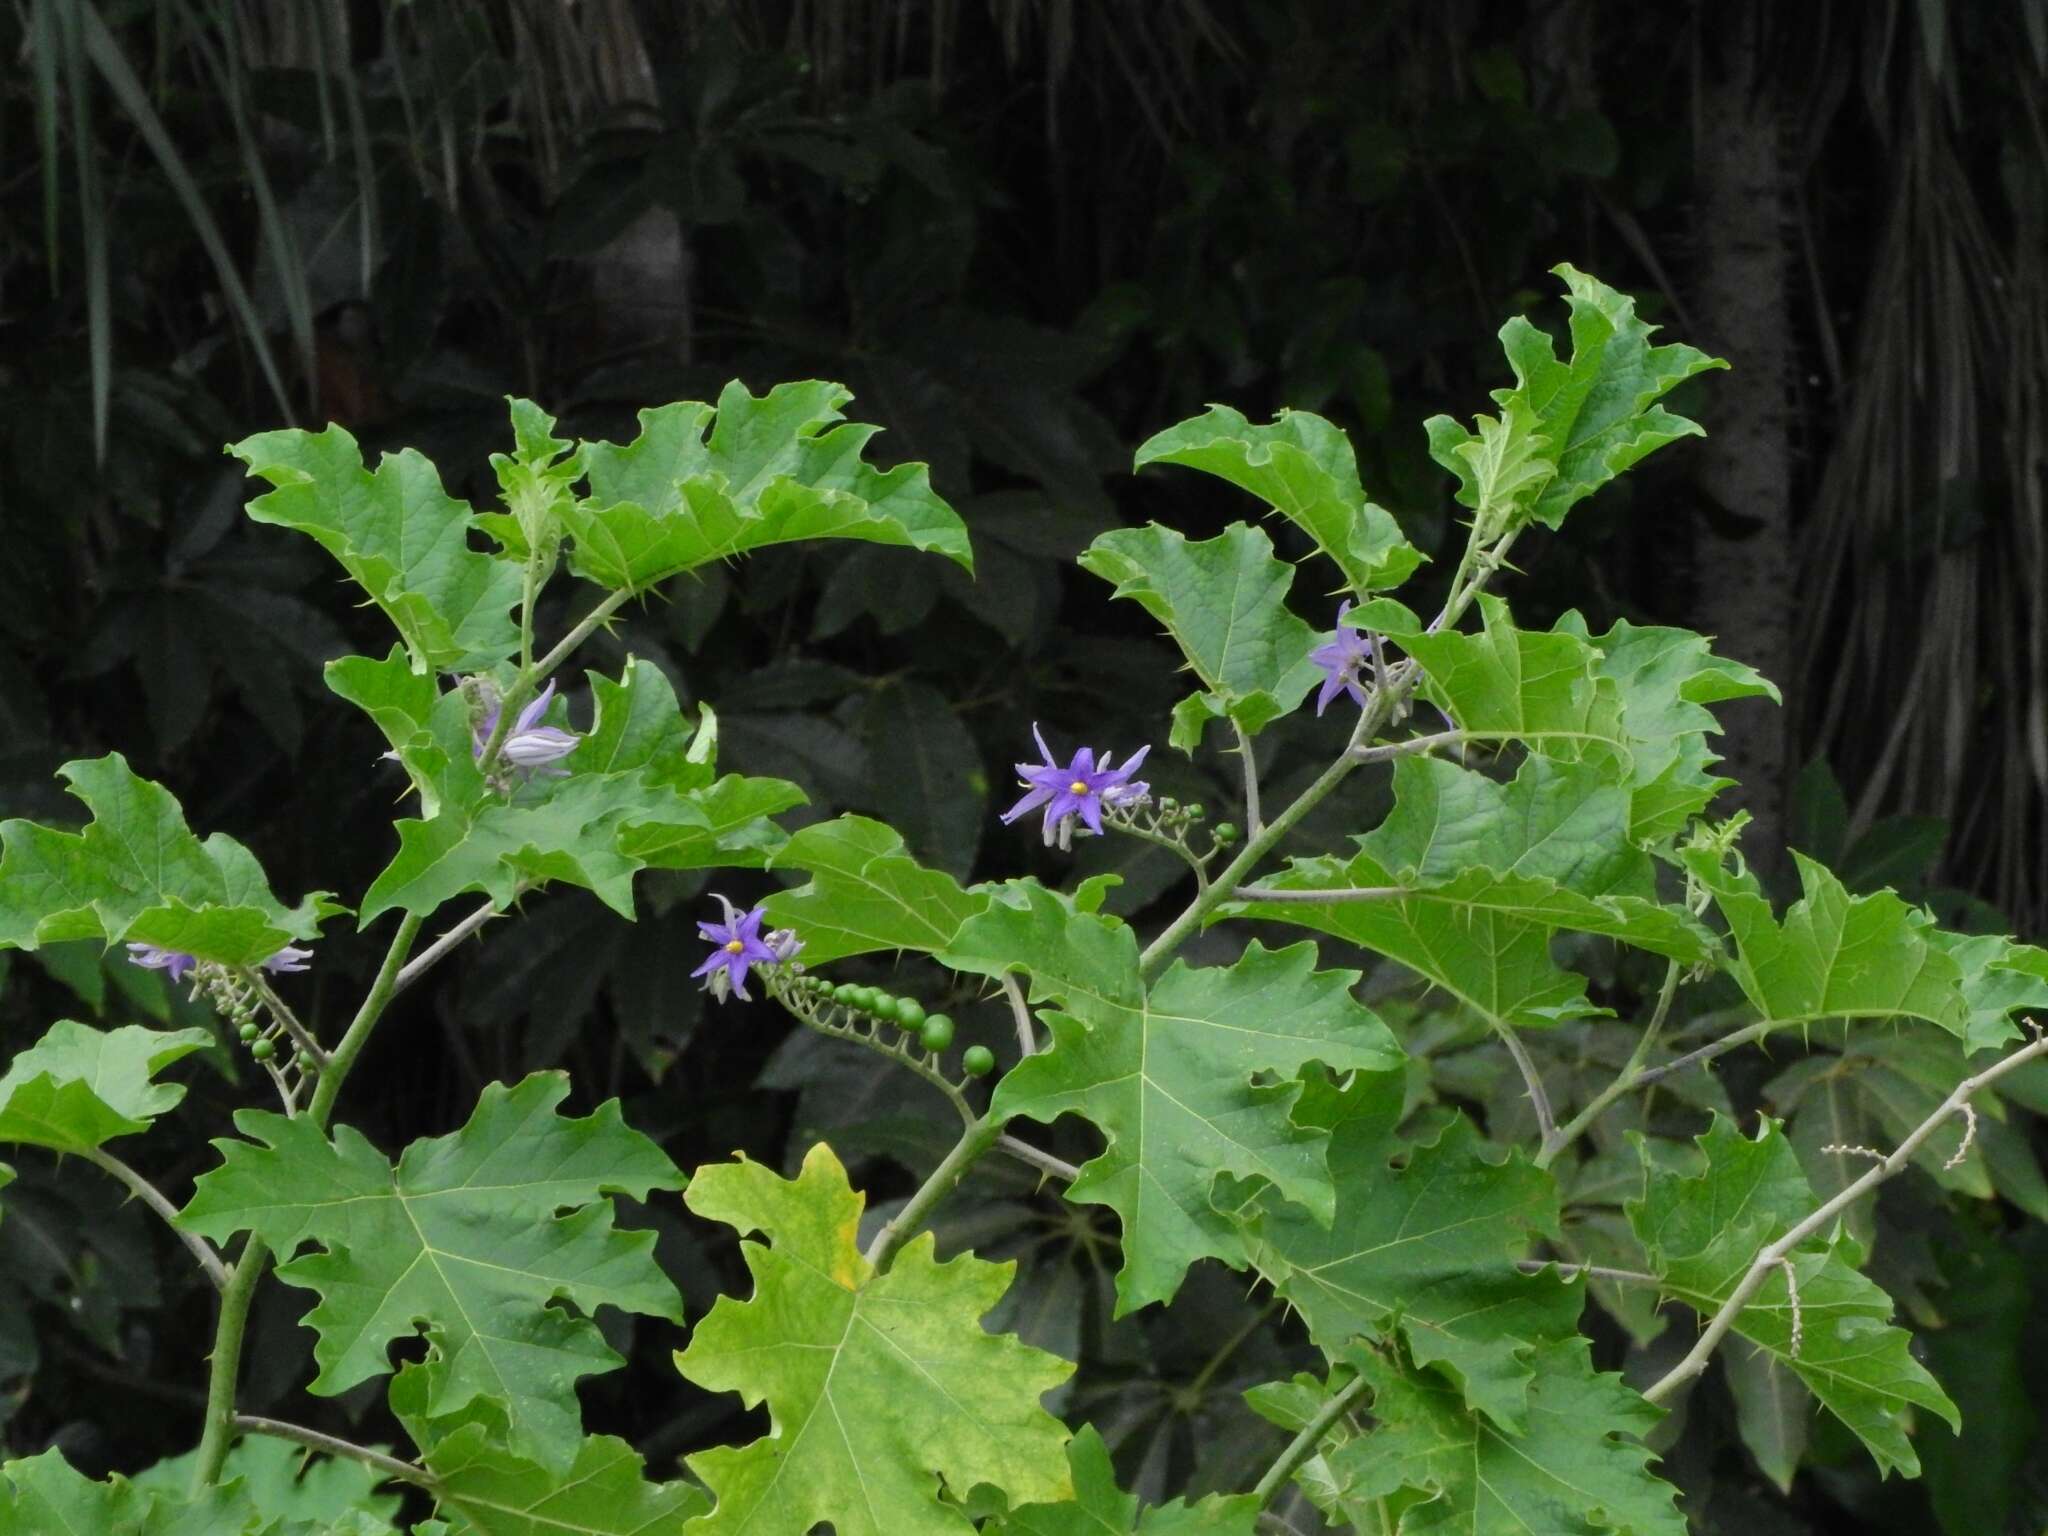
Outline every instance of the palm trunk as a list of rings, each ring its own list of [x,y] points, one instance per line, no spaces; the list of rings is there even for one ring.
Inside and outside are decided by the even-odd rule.
[[[1726,515],[1698,528],[1695,545],[1695,625],[1718,638],[1717,650],[1751,664],[1782,685],[1792,678],[1795,577],[1791,523],[1792,344],[1789,329],[1790,252],[1781,120],[1776,87],[1749,26],[1730,39],[1723,69],[1703,86],[1696,160],[1698,225],[1697,312],[1709,345],[1731,360],[1735,373],[1702,411],[1710,434],[1699,457],[1701,488]],[[1769,872],[1783,863],[1785,806],[1789,781],[1788,736],[1782,711],[1758,699],[1723,708],[1725,772],[1740,783],[1719,805],[1747,809],[1755,820],[1744,845],[1752,863]]]

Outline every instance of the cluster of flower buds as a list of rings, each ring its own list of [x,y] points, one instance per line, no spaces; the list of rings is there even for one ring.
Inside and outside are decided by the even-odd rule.
[[[250,970],[197,959],[193,954],[132,942],[127,946],[129,962],[147,969],[162,970],[173,983],[190,978],[193,1000],[204,999],[233,1029],[253,1059],[277,1076],[286,1069],[293,1072],[289,1083],[280,1076],[280,1085],[289,1103],[298,1085],[316,1074],[319,1067],[313,1049],[295,1049],[285,1063],[276,1063],[280,1045],[296,1045],[282,1019],[274,1015],[272,998]],[[258,968],[274,975],[307,971],[313,951],[288,944],[260,962]]]

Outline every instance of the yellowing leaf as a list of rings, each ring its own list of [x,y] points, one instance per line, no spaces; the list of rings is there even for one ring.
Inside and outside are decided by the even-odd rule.
[[[697,1214],[770,1239],[741,1245],[755,1288],[749,1301],[723,1298],[699,1324],[676,1366],[708,1391],[737,1391],[748,1406],[768,1403],[771,1432],[749,1445],[701,1452],[688,1460],[717,1500],[711,1513],[690,1527],[693,1536],[727,1536],[741,1532],[805,1532],[828,1521],[838,1536],[970,1536],[974,1524],[940,1492],[963,1498],[979,1483],[1001,1490],[1012,1505],[1060,1500],[1072,1492],[1064,1455],[1066,1429],[1039,1405],[1040,1396],[1066,1379],[1071,1367],[1010,1337],[985,1333],[980,1320],[1003,1298],[1015,1267],[964,1255],[938,1264],[929,1232],[905,1245],[886,1274],[877,1275],[855,1245],[862,1201],[828,1146],[813,1147],[794,1181],[747,1161],[700,1168],[685,1198]]]

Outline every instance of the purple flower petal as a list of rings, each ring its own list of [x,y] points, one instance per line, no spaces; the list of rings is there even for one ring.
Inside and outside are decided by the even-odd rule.
[[[276,973],[297,973],[307,971],[313,952],[309,949],[288,944],[260,962],[263,969]]]

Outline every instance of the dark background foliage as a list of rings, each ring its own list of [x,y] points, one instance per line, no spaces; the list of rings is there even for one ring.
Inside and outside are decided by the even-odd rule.
[[[1519,309],[1558,323],[1549,265],[1566,259],[1639,296],[1644,313],[1734,361],[1680,402],[1716,435],[1669,451],[1527,554],[1518,610],[1694,624],[1787,685],[1785,711],[1741,716],[1729,741],[1767,863],[1787,841],[1984,925],[2035,928],[2048,909],[2039,794],[2048,769],[2048,622],[2035,599],[2048,559],[2043,93],[2048,7],[2039,0],[1638,8],[1571,0],[1150,0],[737,0],[697,3],[23,1],[0,26],[0,812],[65,819],[55,765],[114,748],[262,854],[280,891],[361,890],[387,856],[398,788],[364,722],[325,696],[320,663],[387,643],[318,550],[238,517],[247,491],[220,444],[279,422],[342,421],[371,449],[415,444],[482,506],[508,392],[534,396],[583,436],[630,437],[638,407],[806,375],[844,380],[894,456],[923,460],[975,532],[979,580],[899,549],[776,550],[660,593],[595,647],[594,666],[637,653],[720,712],[729,765],[799,779],[820,816],[851,808],[893,820],[920,855],[961,875],[1119,871],[1118,909],[1142,915],[1174,870],[1096,843],[1058,864],[994,819],[1034,718],[1061,744],[1159,742],[1177,687],[1169,645],[1069,560],[1100,529],[1157,517],[1205,534],[1246,509],[1196,476],[1127,472],[1135,443],[1208,402],[1321,411],[1353,433],[1368,487],[1432,553],[1459,536],[1418,424],[1436,409],[1469,415],[1504,374],[1493,331]],[[932,1155],[931,1107],[760,1006],[705,1016],[692,982],[697,883],[650,877],[632,927],[577,894],[540,897],[398,1006],[344,1110],[386,1147],[458,1124],[483,1081],[566,1065],[587,1101],[615,1093],[684,1166],[742,1148],[773,1162],[825,1131],[885,1198]],[[1922,1433],[1928,1484],[1881,1494],[1865,1459],[1818,1430],[1807,1470],[1781,1495],[1733,1439],[1726,1396],[1699,1393],[1674,1475],[1701,1531],[2039,1530],[2048,1498],[2021,1361],[2040,1356],[2025,1274],[2048,1250],[2039,1221],[1997,1202],[1952,1212],[1904,1180],[1879,1229],[1970,1430]],[[16,1453],[59,1442],[84,1466],[136,1468],[193,1440],[211,1301],[158,1232],[77,1169],[25,1166],[0,1229],[0,1437]],[[1223,1272],[1199,1271],[1174,1307],[1110,1327],[1101,1222],[996,1169],[951,1208],[944,1236],[1023,1263],[1014,1326],[1083,1364],[1062,1409],[1098,1422],[1141,1492],[1245,1483],[1277,1443],[1237,1396],[1304,1363],[1300,1334]],[[586,1386],[592,1425],[629,1434],[657,1463],[739,1429],[731,1400],[706,1400],[667,1369],[668,1330],[616,1338],[635,1368]],[[60,1014],[162,1018],[187,1006],[124,964],[61,949],[11,963],[0,998],[0,1055]],[[248,1091],[224,1052],[151,1148],[158,1181],[181,1194]],[[306,1379],[300,1296],[273,1287],[249,1355],[256,1412]],[[695,1313],[736,1276],[732,1252],[666,1207],[645,1212]],[[311,1013],[332,1022],[365,980],[371,952],[340,922],[301,983]],[[1271,796],[1305,775],[1332,738],[1305,718],[1261,744]],[[1166,756],[1150,776],[1164,792],[1229,803],[1228,759]],[[388,1434],[374,1392],[319,1411]],[[1363,822],[1355,804],[1305,830],[1326,845]],[[996,1012],[960,996],[963,1025],[999,1042]],[[564,590],[542,628],[558,634],[586,598]]]

